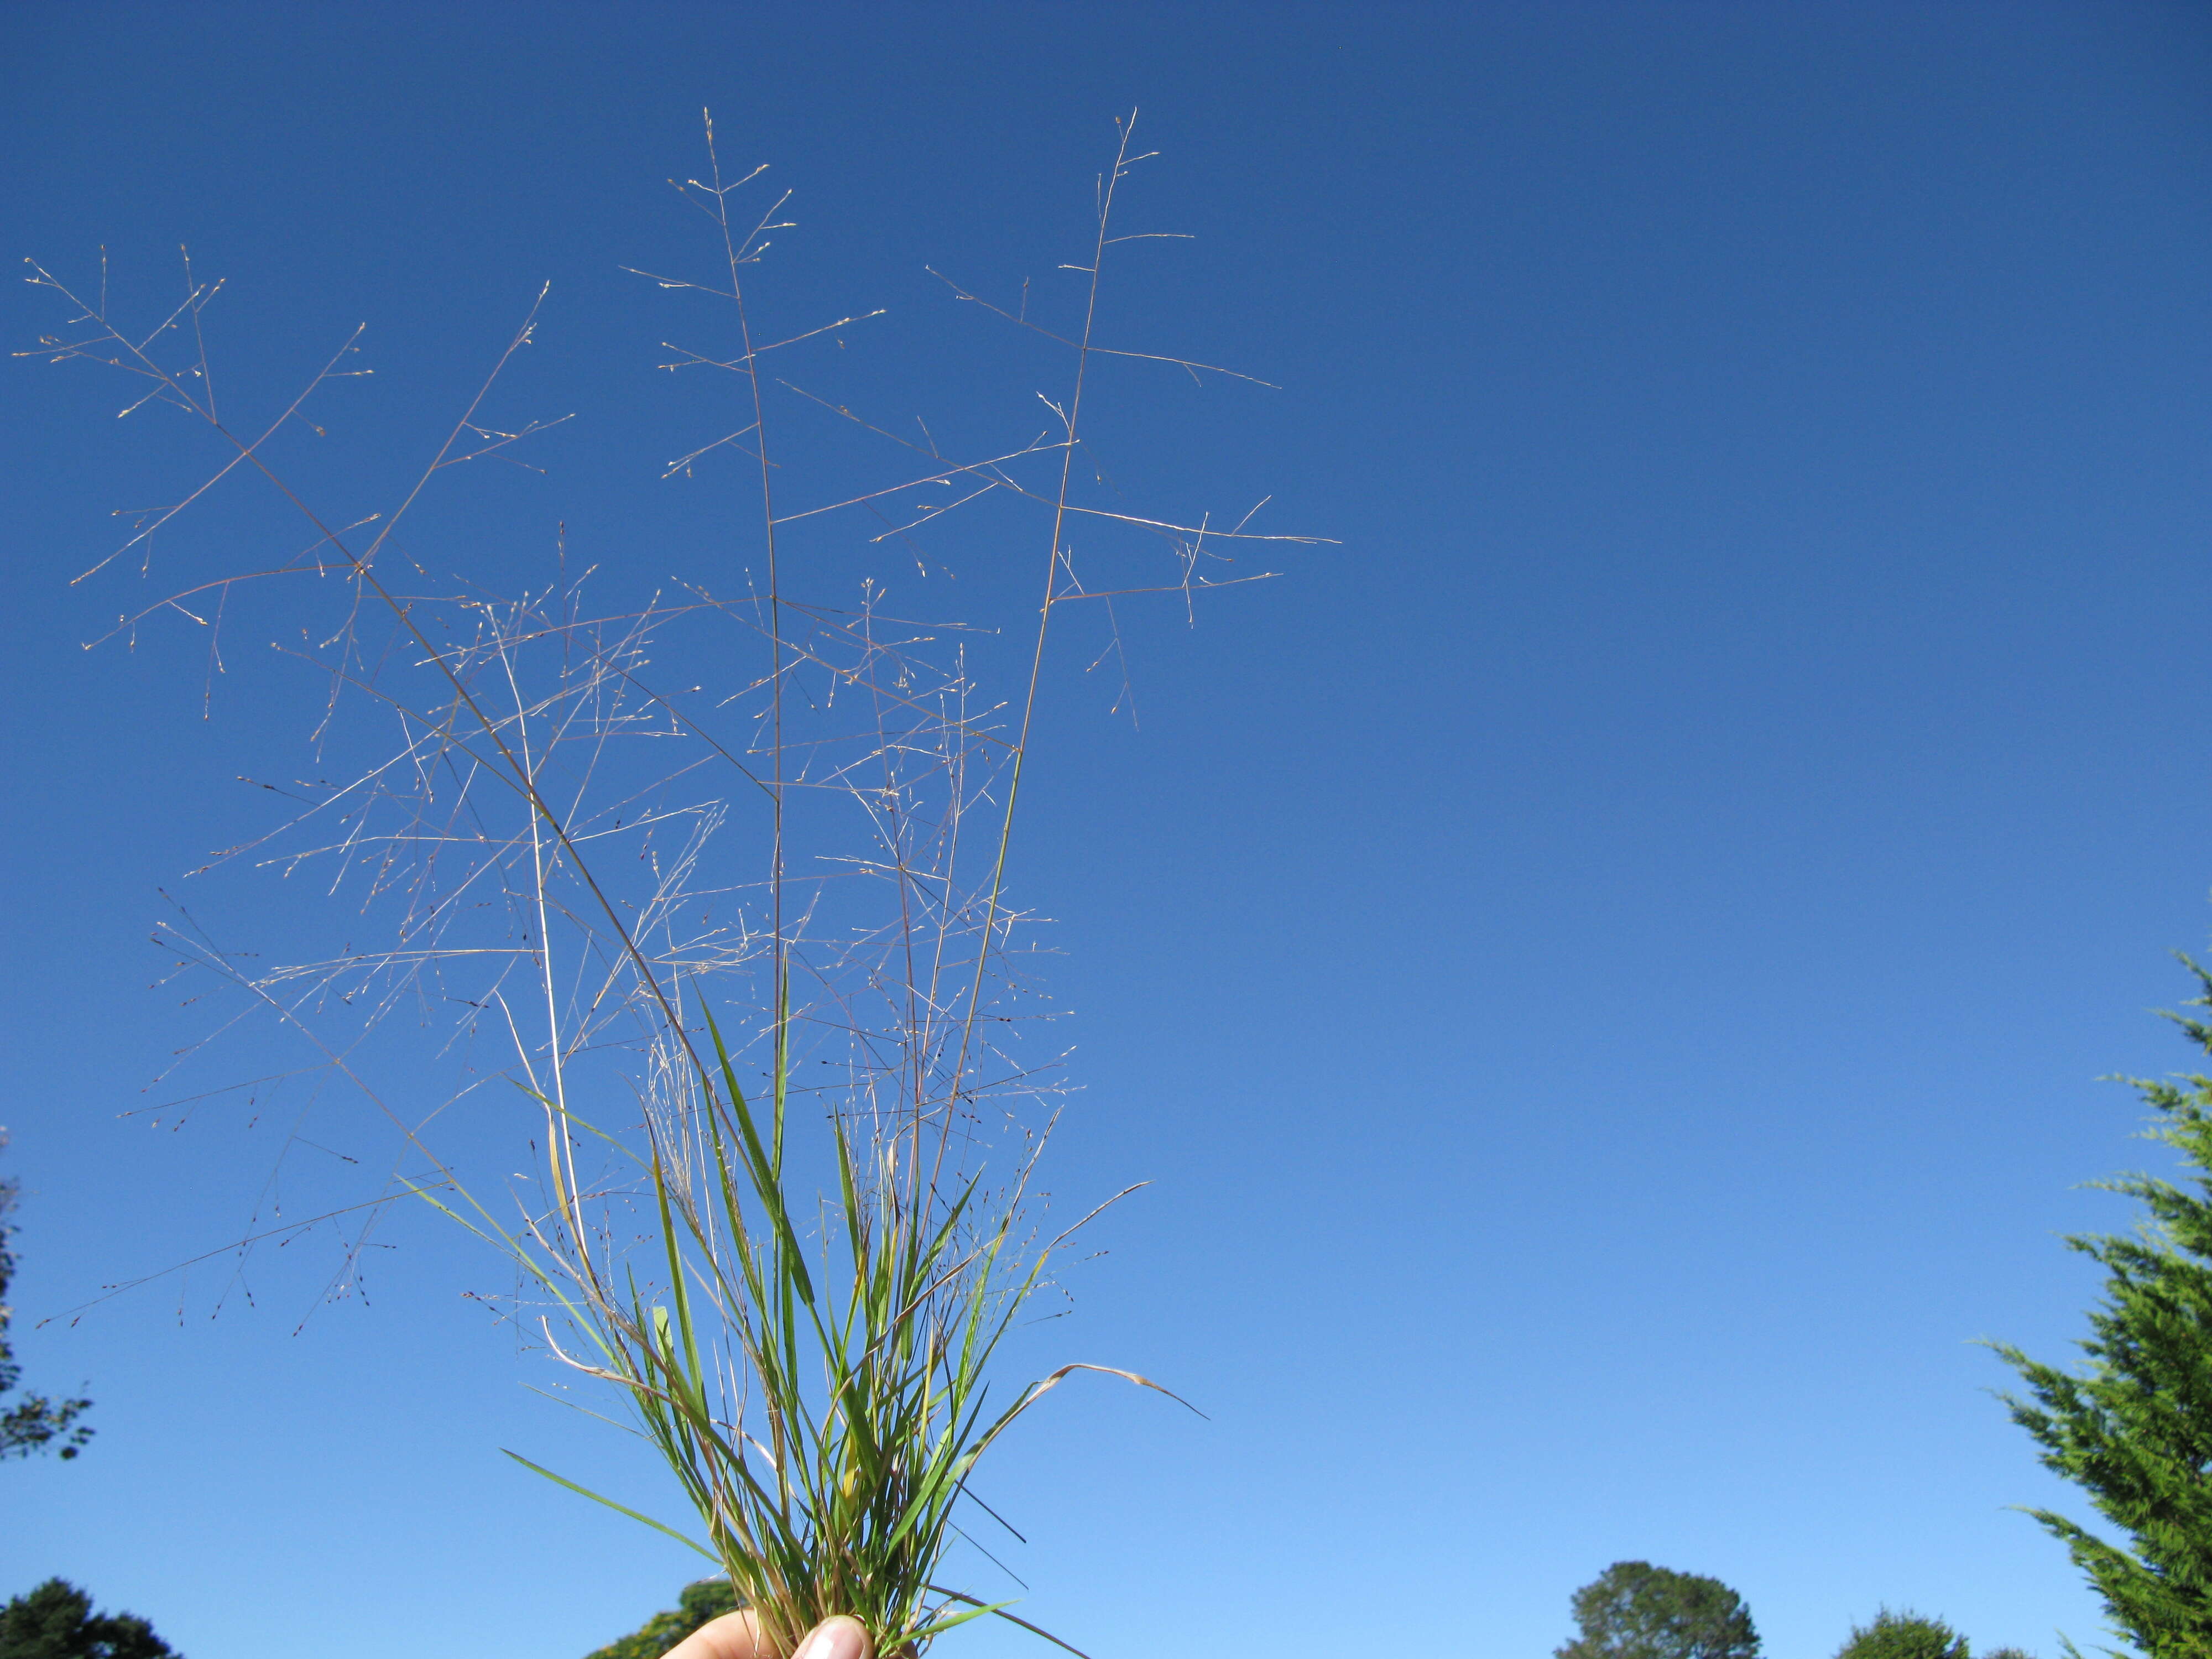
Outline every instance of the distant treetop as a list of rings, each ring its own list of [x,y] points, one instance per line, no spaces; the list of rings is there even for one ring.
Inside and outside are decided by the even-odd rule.
[[[588,1656],[586,1659],[659,1659],[696,1630],[715,1618],[736,1610],[742,1604],[726,1579],[711,1578],[690,1583],[680,1594],[678,1609],[658,1613],[640,1629],[610,1644]]]
[[[1741,1596],[1717,1579],[1679,1572],[1640,1561],[1613,1563],[1598,1579],[1574,1593],[1571,1607],[1581,1631],[1580,1638],[1556,1650],[1556,1659],[1758,1659],[1761,1644]]]
[[[1836,1659],[1969,1659],[1969,1645],[1966,1638],[1940,1620],[1929,1618],[1908,1610],[1894,1613],[1886,1607],[1879,1610],[1870,1626],[1854,1626]]]
[[[130,1613],[95,1614],[88,1593],[56,1577],[0,1607],[0,1659],[181,1659],[173,1649],[155,1634],[148,1620]]]

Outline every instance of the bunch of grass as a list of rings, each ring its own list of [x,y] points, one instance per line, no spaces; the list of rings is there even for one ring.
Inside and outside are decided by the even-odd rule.
[[[1016,969],[1028,938],[1007,894],[1008,858],[1055,617],[1142,591],[1180,595],[1259,577],[1222,568],[1243,544],[1300,540],[1137,514],[1087,487],[1085,384],[1103,359],[1170,366],[1200,379],[1231,371],[1095,340],[1100,290],[1117,244],[1115,198],[1135,162],[1131,117],[1100,179],[1075,325],[1061,331],[951,288],[1064,356],[1048,431],[958,459],[763,369],[769,355],[851,331],[861,316],[756,340],[748,284],[787,198],[740,213],[763,169],[726,181],[707,124],[708,175],[678,186],[712,225],[715,276],[652,280],[725,307],[733,349],[678,349],[667,368],[729,375],[741,424],[670,465],[672,477],[736,456],[753,479],[755,574],[734,599],[698,582],[599,610],[588,571],[498,599],[466,578],[441,586],[393,539],[443,469],[512,451],[555,422],[491,422],[500,373],[538,328],[536,307],[395,507],[342,523],[295,492],[277,457],[311,398],[351,368],[358,332],[256,432],[238,429],[217,406],[203,319],[216,289],[186,275],[185,301],[150,331],[128,335],[110,320],[105,283],[88,298],[36,265],[31,279],[77,307],[36,354],[121,370],[225,446],[214,477],[134,525],[135,550],[233,472],[258,474],[313,529],[307,549],[257,570],[216,570],[118,619],[118,633],[170,612],[210,628],[210,663],[234,589],[301,576],[337,578],[340,611],[291,648],[329,682],[318,742],[344,748],[337,715],[349,698],[377,711],[386,745],[228,858],[297,872],[319,862],[397,923],[393,945],[250,969],[182,915],[165,933],[182,970],[212,974],[310,1048],[306,1072],[346,1080],[398,1130],[402,1150],[347,1241],[351,1264],[392,1196],[418,1196],[499,1249],[532,1286],[543,1342],[574,1370],[614,1386],[691,1502],[697,1525],[679,1528],[586,1492],[697,1550],[728,1578],[778,1652],[833,1613],[862,1619],[883,1655],[918,1655],[946,1630],[1008,1607],[942,1582],[979,1459],[1048,1392],[1077,1372],[1135,1373],[1079,1361],[994,1394],[994,1356],[1074,1227],[1046,1233],[1030,1200],[1058,1085],[1053,1063],[1017,1053],[1023,1030],[1049,1016]],[[879,574],[862,578],[857,605],[797,598],[787,544],[796,528],[838,513],[874,515],[866,547],[899,543],[979,501],[1037,514],[1039,596],[1014,696],[984,692],[960,629],[893,615]],[[459,1003],[463,1039],[506,1042],[505,1075],[536,1116],[537,1172],[502,1204],[435,1142],[432,1121],[479,1085],[422,1108],[377,1087],[366,1041],[397,1009]],[[890,445],[892,477],[794,508],[781,422],[793,409]],[[671,685],[655,654],[682,631],[750,638],[759,666],[732,688]],[[1077,521],[1166,553],[1167,580],[1080,577],[1069,529]],[[893,524],[885,509],[920,489],[952,492]]]

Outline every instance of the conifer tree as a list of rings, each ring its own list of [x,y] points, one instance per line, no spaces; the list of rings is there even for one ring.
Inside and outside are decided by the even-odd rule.
[[[2170,1081],[2132,1080],[2158,1115],[2146,1136],[2178,1150],[2189,1170],[2185,1185],[2141,1174],[2095,1183],[2141,1200],[2149,1214],[2138,1236],[2077,1235],[2066,1242],[2107,1270],[2104,1303],[2089,1316],[2091,1336],[2081,1343],[2088,1362],[2077,1374],[2031,1360],[2014,1346],[1991,1345],[2025,1379],[2031,1399],[2002,1395],[2013,1418],[2039,1443],[2045,1465],[2083,1488],[2094,1507],[2124,1536],[2116,1542],[2051,1510],[2029,1511],[2063,1542],[2099,1592],[2115,1628],[2151,1659],[2203,1659],[2212,1653],[2212,1076],[2190,1075]],[[2199,1049],[2212,1054],[2212,1023],[2185,1014],[2170,1014]],[[2212,1009],[2212,974],[2185,958],[2201,988],[2187,1007]]]

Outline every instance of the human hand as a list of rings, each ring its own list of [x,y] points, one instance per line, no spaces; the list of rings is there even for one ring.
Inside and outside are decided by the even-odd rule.
[[[666,1655],[664,1659],[786,1659],[786,1656],[764,1640],[752,1611],[742,1610],[715,1618],[696,1631]],[[873,1659],[872,1645],[866,1629],[858,1620],[841,1613],[817,1625],[787,1659]]]

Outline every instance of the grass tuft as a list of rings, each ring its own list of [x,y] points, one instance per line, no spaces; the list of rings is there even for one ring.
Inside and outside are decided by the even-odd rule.
[[[726,179],[708,119],[706,175],[676,186],[709,223],[708,276],[645,275],[720,332],[663,366],[717,381],[729,429],[669,463],[669,478],[746,486],[745,566],[636,592],[635,571],[571,570],[564,532],[551,565],[501,598],[489,571],[434,573],[408,541],[448,469],[516,455],[559,421],[504,408],[501,375],[541,325],[536,303],[425,465],[372,512],[323,512],[293,482],[301,428],[326,432],[335,382],[362,374],[359,331],[251,425],[218,408],[204,317],[221,289],[185,274],[185,300],[145,331],[111,321],[105,263],[96,294],[31,268],[75,313],[30,354],[130,376],[134,402],[182,414],[218,447],[215,471],[172,505],[132,516],[128,538],[82,577],[155,570],[154,538],[233,477],[258,479],[312,539],[256,567],[193,569],[119,615],[114,636],[178,617],[208,630],[210,703],[228,617],[285,617],[281,661],[316,687],[317,777],[283,787],[278,821],[210,862],[290,876],[319,870],[349,944],[275,964],[228,949],[181,906],[161,932],[179,974],[210,979],[298,1053],[245,1094],[253,1108],[304,1090],[301,1122],[342,1090],[396,1133],[398,1149],[375,1198],[249,1231],[240,1250],[326,1226],[344,1239],[342,1295],[393,1200],[417,1197],[495,1248],[519,1274],[503,1310],[574,1372],[611,1386],[691,1504],[694,1524],[672,1526],[512,1452],[523,1466],[684,1542],[714,1565],[781,1652],[830,1613],[861,1618],[884,1656],[917,1656],[948,1631],[1011,1606],[946,1582],[979,1460],[1048,1392],[1086,1371],[1168,1392],[1130,1370],[1072,1361],[1011,1391],[995,1377],[1000,1346],[1074,1231],[1044,1228],[1034,1178],[1058,1110],[1060,1054],[1029,1052],[1056,1012],[1030,975],[1038,920],[1011,901],[1009,863],[1053,641],[1082,615],[1100,661],[1120,660],[1117,599],[1200,593],[1267,575],[1236,564],[1258,544],[1308,542],[1189,515],[1131,511],[1107,476],[1087,427],[1086,398],[1101,369],[1252,380],[1209,364],[1097,340],[1104,274],[1128,249],[1169,234],[1120,228],[1117,199],[1136,164],[1132,115],[1097,184],[1095,228],[1054,323],[951,283],[955,304],[994,319],[1063,376],[1042,434],[997,419],[965,459],[813,383],[875,311],[756,331],[751,283],[790,203],[753,170]],[[1014,623],[921,622],[890,599],[900,558],[926,583],[954,548],[983,565],[1024,548],[1033,561]],[[441,1095],[388,1039],[460,1012],[431,1049],[457,1068]],[[364,913],[387,919],[388,945],[351,944]],[[534,1166],[510,1177],[519,1136]]]

